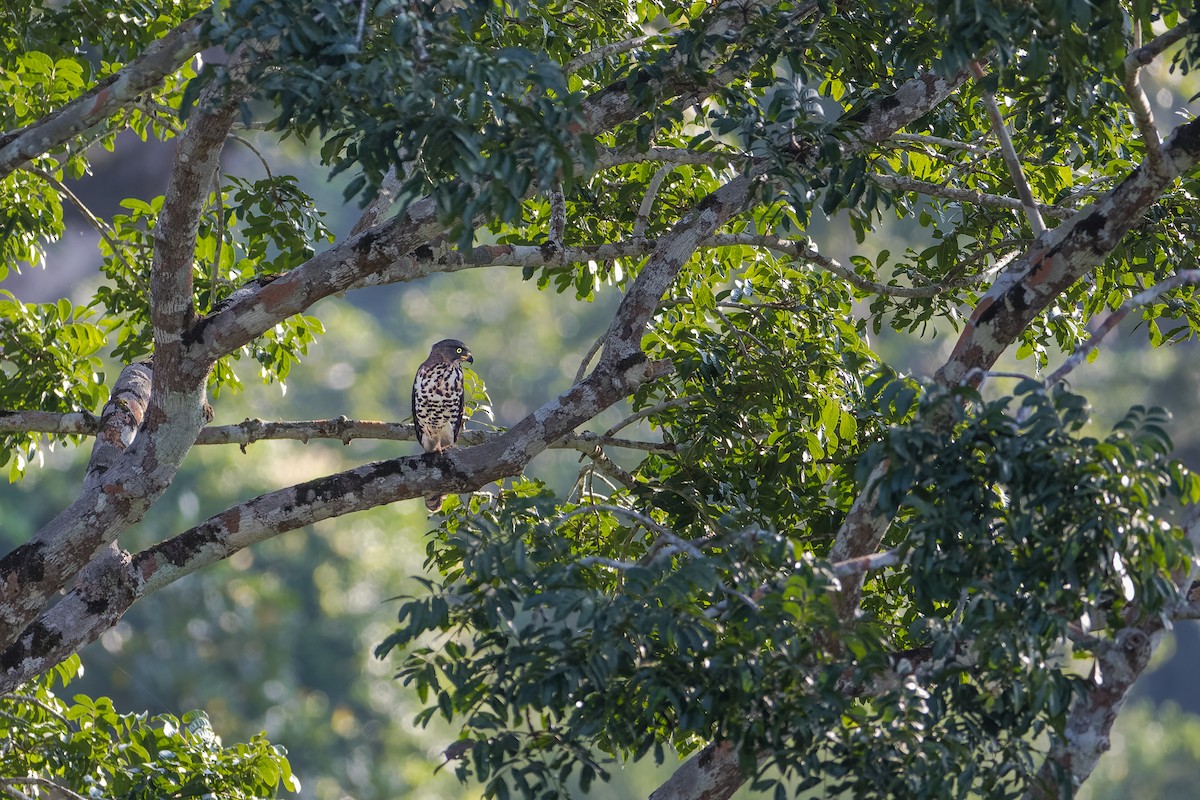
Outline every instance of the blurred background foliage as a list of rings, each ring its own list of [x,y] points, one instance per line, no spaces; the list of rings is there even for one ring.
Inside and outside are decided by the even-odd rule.
[[[422,575],[429,525],[420,502],[414,500],[287,533],[173,585],[130,611],[125,620],[80,654],[87,672],[72,689],[113,698],[117,709],[177,714],[200,708],[226,741],[247,741],[259,731],[286,747],[307,799],[419,797],[431,800],[478,797],[478,787],[460,785],[450,769],[437,769],[456,733],[435,719],[426,730],[412,724],[421,704],[371,652],[395,627],[395,596],[420,591],[412,576]],[[292,370],[289,391],[247,379],[241,393],[224,392],[215,402],[215,424],[236,423],[247,417],[284,420],[328,417],[397,420],[407,417],[411,376],[432,342],[450,335],[469,343],[493,402],[496,425],[506,426],[569,385],[582,357],[604,326],[619,296],[601,290],[590,303],[528,288],[519,269],[491,269],[434,276],[422,282],[361,290],[311,309],[327,331]],[[1086,799],[1190,796],[1200,775],[1200,694],[1192,667],[1200,657],[1197,624],[1181,624],[1117,722],[1112,749],[1080,796]],[[259,442],[247,447],[195,447],[168,494],[122,545],[132,550],[185,529],[196,521],[259,493],[369,461],[416,451],[412,442]],[[1076,371],[1070,383],[1097,407],[1092,425],[1102,433],[1134,403],[1171,407],[1177,457],[1200,470],[1200,372],[1194,343],[1149,349],[1144,332],[1123,336],[1110,338],[1097,361]],[[0,485],[0,549],[20,544],[71,500],[82,475],[88,448],[50,451],[20,484]],[[133,139],[95,159],[95,175],[68,183],[98,214],[112,215],[123,197],[151,198],[162,192],[172,146]],[[66,209],[66,238],[47,254],[45,267],[7,276],[0,286],[27,302],[92,296],[100,256],[90,229]],[[269,160],[287,160],[326,216],[323,223],[339,237],[353,224],[359,209],[343,200],[345,181],[327,181],[315,151],[246,134]],[[912,224],[884,223],[860,247],[846,218],[816,219],[810,233],[822,252],[847,261],[849,253],[927,247],[926,232]],[[870,342],[884,360],[900,369],[927,376],[944,361],[956,332],[932,327],[920,338],[884,332]],[[645,797],[673,768],[639,764],[617,772],[596,796]],[[563,491],[576,479],[578,455],[552,451],[536,460],[528,473]],[[1165,83],[1161,73],[1149,93],[1164,113],[1192,93],[1194,86]],[[259,159],[234,143],[227,152],[228,172],[253,176]],[[1033,373],[1032,362],[1011,360],[997,368]],[[594,424],[597,431],[623,415],[618,408]]]

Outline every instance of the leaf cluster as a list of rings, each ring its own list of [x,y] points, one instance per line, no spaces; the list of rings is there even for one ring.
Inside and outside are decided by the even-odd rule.
[[[0,786],[31,796],[41,796],[43,791],[61,789],[80,795],[132,800],[168,797],[218,796],[233,799],[276,797],[281,790],[295,792],[301,789],[282,748],[269,744],[261,734],[244,743],[224,747],[203,712],[191,712],[180,718],[169,715],[119,714],[107,697],[92,698],[77,694],[70,703],[60,698],[56,689],[63,688],[83,669],[74,655],[48,673],[0,699]]]
[[[875,489],[901,512],[889,535],[905,564],[867,579],[863,618],[852,631],[838,625],[831,601],[840,587],[802,523],[771,530],[746,511],[771,505],[771,489],[760,487],[737,508],[724,493],[739,485],[730,436],[710,444],[705,491],[670,484],[695,454],[649,456],[637,472],[641,486],[573,503],[556,499],[536,482],[516,482],[454,511],[429,543],[429,559],[442,576],[400,607],[400,627],[378,650],[407,649],[399,675],[428,705],[418,722],[438,714],[462,726],[460,774],[483,780],[490,796],[559,797],[572,775],[585,785],[606,775],[605,759],[664,758],[668,746],[684,753],[713,738],[735,742],[747,767],[774,768],[780,777],[759,776],[758,785],[782,796],[822,782],[833,794],[1020,797],[1037,771],[1037,736],[1058,737],[1081,680],[1071,666],[1070,629],[1082,620],[1092,641],[1113,638],[1137,614],[1158,616],[1176,596],[1173,577],[1191,558],[1183,533],[1170,522],[1172,504],[1200,499],[1200,480],[1172,460],[1161,409],[1134,408],[1104,440],[1083,434],[1089,416],[1082,397],[1028,381],[1015,396],[988,402],[920,389],[911,381],[880,372],[857,402],[884,420],[951,415],[947,434],[920,426],[895,427],[861,458],[860,477],[882,458],[891,466]],[[756,400],[750,396],[706,408],[705,416],[741,412],[741,439],[753,441]],[[659,418],[667,441],[699,424],[685,406]],[[699,359],[689,367],[680,352],[681,381],[723,372],[719,359]],[[825,470],[825,482],[854,484],[853,470]],[[819,517],[811,502],[789,513]],[[714,420],[714,429],[737,428],[730,420]],[[787,520],[787,513],[772,507],[770,520]]]

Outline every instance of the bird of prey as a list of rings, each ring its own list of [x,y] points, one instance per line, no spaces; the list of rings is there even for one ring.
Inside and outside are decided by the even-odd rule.
[[[412,391],[413,418],[418,440],[427,453],[440,453],[455,445],[462,428],[465,398],[462,362],[473,363],[473,357],[465,344],[455,339],[446,339],[433,344],[429,357],[417,368]],[[434,512],[440,509],[444,495],[425,495],[425,503],[428,510]]]

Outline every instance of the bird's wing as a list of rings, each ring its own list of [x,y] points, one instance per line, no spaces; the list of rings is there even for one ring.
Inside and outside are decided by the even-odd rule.
[[[453,440],[456,444],[464,423],[465,393],[465,377],[464,375],[463,384],[459,391],[457,415],[454,422],[453,433]]]
[[[423,437],[420,425],[417,418],[417,388],[424,365],[422,364],[414,375],[411,398],[411,404],[413,423],[418,442],[424,447]]]

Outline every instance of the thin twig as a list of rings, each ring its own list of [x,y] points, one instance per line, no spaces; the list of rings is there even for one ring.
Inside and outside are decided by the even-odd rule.
[[[987,206],[1018,210],[1028,210],[1024,200],[1000,195],[948,186],[903,176],[870,173],[869,177],[883,187],[897,191],[909,192],[947,199],[978,206]],[[1067,219],[1076,213],[1077,209],[1035,203],[1035,209],[1039,216],[1047,216],[1060,219]]]
[[[638,482],[634,476],[610,459],[601,447],[597,446],[594,451],[585,455],[592,460],[596,473],[600,474],[602,478],[610,479],[620,484],[626,489],[632,490],[638,486]],[[616,490],[616,486],[611,487]]]
[[[1046,229],[1031,189],[1024,175],[1020,161],[995,98],[984,82],[986,76],[982,67],[977,60],[972,60],[969,65],[972,73],[980,83],[983,99],[999,142],[1003,156],[1018,194],[1022,201],[1027,218],[1035,237],[1042,235]]]
[[[923,134],[899,133],[892,135],[893,140],[951,149],[955,149],[981,155],[987,153],[986,149],[976,144],[947,138]]]
[[[630,149],[612,148],[601,150],[597,155],[596,168],[603,169],[625,165],[655,162],[668,163],[679,165],[714,165],[715,163],[748,160],[752,157],[743,152],[716,149],[703,151],[684,148],[660,146],[641,151]]]
[[[107,225],[94,214],[70,188],[49,173],[40,168],[32,166],[27,166],[22,169],[41,178],[50,184],[73,204],[85,219],[99,234],[109,246],[113,253],[125,266],[131,275],[137,275],[108,229]]]
[[[607,332],[600,335],[593,343],[584,357],[581,362],[574,379],[576,385],[582,381],[589,365],[603,346],[607,336]]]
[[[63,723],[70,722],[60,711],[36,697],[17,693],[6,693],[0,696],[0,700],[8,700],[19,703],[38,706],[43,710],[50,714]]]
[[[11,784],[30,785],[44,787],[56,792],[61,793],[71,800],[87,800],[87,798],[56,782],[45,778],[34,776],[9,776],[0,778],[0,783],[9,784],[6,788],[15,791]],[[23,797],[27,797],[24,793],[18,792]]]
[[[555,528],[559,527],[573,517],[598,511],[605,511],[625,517],[655,532],[662,540],[694,557],[703,557],[701,551],[690,542],[654,520],[646,514],[621,506],[612,504],[596,504],[573,509],[565,514],[556,521]]]
[[[254,144],[244,137],[238,134],[230,133],[228,138],[238,142],[251,151],[258,159],[265,171],[267,178],[273,180],[273,173],[267,160]]]
[[[671,408],[683,406],[700,399],[700,395],[688,395],[674,398],[644,409],[628,416],[608,429],[602,436],[609,437],[633,423],[652,415]]]
[[[1166,292],[1188,285],[1200,284],[1200,270],[1188,270],[1180,272],[1168,279],[1130,298],[1095,328],[1087,342],[1076,350],[1063,364],[1046,378],[1045,385],[1049,387],[1060,381],[1074,369],[1086,360],[1088,355],[1133,309],[1150,303]]]
[[[661,38],[665,35],[661,32],[653,34],[635,37],[601,46],[581,54],[565,63],[562,67],[563,74],[568,75],[589,66],[617,55],[637,49],[654,41]]]

